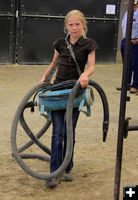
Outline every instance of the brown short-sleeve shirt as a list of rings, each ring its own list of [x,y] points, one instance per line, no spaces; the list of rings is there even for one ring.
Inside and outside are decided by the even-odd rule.
[[[69,49],[68,49],[64,38],[60,38],[55,41],[53,45],[60,55],[57,63],[58,69],[54,83],[57,83],[68,80],[77,79],[79,78],[79,76],[76,65],[70,53]],[[81,37],[72,47],[76,58],[76,60],[81,70],[81,72],[83,72],[88,58],[88,54],[97,49],[98,47],[95,41],[96,40],[94,40],[90,38],[85,38]]]

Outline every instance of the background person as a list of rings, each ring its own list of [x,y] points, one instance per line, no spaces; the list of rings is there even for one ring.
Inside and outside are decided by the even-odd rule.
[[[138,1],[134,1],[134,8],[133,19],[131,40],[130,55],[130,64],[129,68],[128,83],[128,88],[126,89],[130,90],[130,93],[134,93],[138,92]],[[123,38],[121,42],[121,49],[122,61],[124,61],[124,55],[125,39],[126,35],[127,17],[127,12],[126,12],[122,21],[122,38]],[[119,86],[115,89],[120,90],[121,90],[121,86]]]

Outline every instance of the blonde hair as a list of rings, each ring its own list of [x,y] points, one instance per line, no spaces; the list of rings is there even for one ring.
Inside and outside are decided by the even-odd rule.
[[[86,35],[88,30],[87,26],[87,22],[84,15],[81,11],[77,10],[70,10],[72,11],[68,12],[65,18],[64,23],[66,25],[69,18],[69,17],[73,16],[77,16],[81,21],[84,25],[84,28],[82,34],[83,37],[86,38]],[[65,26],[64,28],[64,32],[67,33],[67,30]]]

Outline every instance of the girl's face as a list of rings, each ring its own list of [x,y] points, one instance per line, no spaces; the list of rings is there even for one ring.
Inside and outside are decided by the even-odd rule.
[[[83,32],[84,25],[80,19],[80,18],[76,16],[72,16],[68,18],[66,25],[66,27],[71,37],[78,38],[82,35],[82,30]]]

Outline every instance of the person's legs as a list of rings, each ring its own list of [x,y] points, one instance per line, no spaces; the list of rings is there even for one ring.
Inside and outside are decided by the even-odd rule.
[[[133,87],[135,91],[138,90],[138,45],[132,44],[131,45],[131,67],[133,71],[133,78],[132,89]]]
[[[138,69],[135,69],[134,72],[133,79],[133,83],[132,87],[137,89],[135,90],[138,90]]]
[[[62,163],[63,159],[63,153],[62,148],[64,135],[62,134],[64,134],[62,130],[65,125],[65,119],[64,121],[65,115],[65,110],[62,110],[58,111],[52,111],[51,114],[53,128],[52,133],[51,151],[51,155],[50,168],[50,172],[53,172],[59,168]]]
[[[131,62],[130,63],[129,70],[128,79],[128,83],[127,90],[130,90],[131,86],[132,73]],[[122,61],[124,64],[124,50],[125,44],[125,40],[124,38],[121,42],[121,51]],[[122,88],[122,86],[117,86],[116,88],[117,90],[121,90]]]
[[[75,130],[79,116],[80,111],[79,113],[78,108],[74,108],[73,111],[73,116],[72,120],[73,124],[72,123],[73,127],[73,150],[71,159],[69,164],[67,168],[66,167],[66,172],[72,171],[70,170],[72,169],[74,164],[73,161],[74,148],[75,144]],[[64,139],[64,148],[63,157],[65,157],[66,150],[67,138],[66,132],[65,130]]]
[[[53,128],[52,133],[51,150],[50,170],[50,174],[51,173],[57,170],[60,166],[63,160],[63,152],[62,148],[64,136],[62,130],[63,126],[65,126],[64,117],[65,119],[65,110],[61,110],[59,111],[51,111],[51,115]],[[52,188],[57,187],[57,186],[60,182],[61,181],[61,177],[57,177],[47,180],[46,181],[46,186],[50,188]]]
[[[52,111],[51,114],[52,121],[53,127],[52,135],[51,150],[50,171],[51,173],[58,169],[62,163],[65,155],[66,147],[66,127],[65,114],[65,110],[61,110],[59,111]],[[78,108],[74,108],[73,111],[73,148],[74,150],[75,140],[75,129],[79,115],[79,113]],[[65,181],[69,181],[73,180],[71,175],[69,173],[73,166],[73,152],[72,155],[71,160],[66,170],[67,175],[63,177],[64,182]],[[49,187],[56,187],[60,181],[60,179],[62,178],[59,177],[49,180],[46,181],[46,185]],[[63,139],[64,141],[64,150],[63,147]]]
[[[132,77],[132,66],[131,62],[132,58],[131,60],[131,54],[130,57],[130,63],[128,77],[128,85],[131,85]],[[121,48],[122,60],[124,64],[124,50],[125,44],[125,40],[123,40],[121,44]]]
[[[80,111],[79,113],[78,108],[74,108],[73,111],[73,116],[72,120],[73,126],[73,150],[71,159],[68,166],[65,171],[63,175],[63,176],[62,180],[68,182],[73,181],[73,173],[72,175],[71,169],[72,169],[74,164],[73,159],[74,152],[75,140],[75,130],[79,115]],[[64,126],[62,130],[64,133],[64,145],[63,158],[65,157],[66,151],[67,139],[66,126]]]

